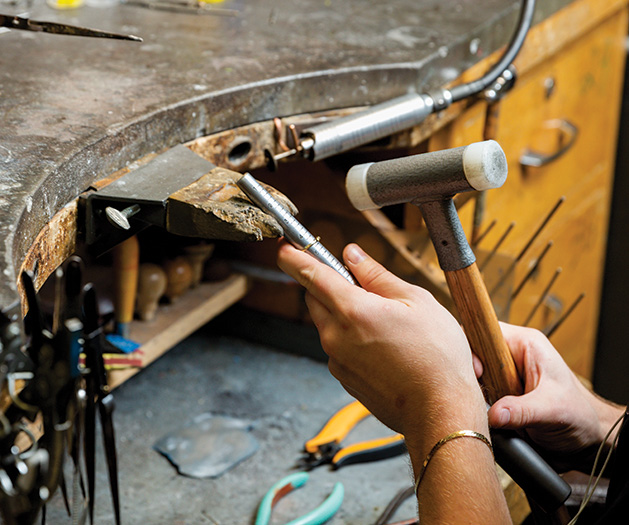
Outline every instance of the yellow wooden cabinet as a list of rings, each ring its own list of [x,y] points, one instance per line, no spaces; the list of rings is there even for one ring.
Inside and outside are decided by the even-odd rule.
[[[623,44],[627,21],[625,9],[620,9],[568,41],[539,63],[519,74],[515,87],[492,108],[497,115],[491,135],[501,144],[507,156],[509,167],[508,180],[502,188],[488,192],[480,231],[497,222],[476,247],[480,260],[495,247],[512,222],[512,229],[497,251],[506,258],[502,268],[488,265],[487,270],[496,273],[508,269],[508,262],[518,256],[543,220],[559,202],[564,199],[548,223],[519,261],[507,286],[514,291],[533,268],[533,273],[514,299],[509,301],[509,312],[502,317],[516,324],[525,323],[557,271],[554,283],[528,325],[547,330],[578,300],[575,309],[552,335],[553,342],[573,369],[586,378],[591,378],[596,338],[603,271],[625,55]],[[456,146],[484,138],[487,109],[486,103],[479,103],[464,112],[458,119],[431,138],[431,149]],[[575,5],[559,13],[545,23],[544,31],[550,31],[574,19],[574,12],[584,7]],[[472,234],[474,200],[461,206],[460,216],[470,238]],[[497,275],[487,275],[490,291]],[[529,45],[537,45],[535,35]],[[532,54],[530,47],[525,53]]]
[[[571,367],[584,378],[591,379],[595,349],[624,68],[627,9],[626,1],[577,0],[532,28],[516,61],[517,79],[512,89],[491,105],[483,99],[458,104],[408,132],[392,138],[388,145],[365,148],[330,164],[302,164],[294,168],[303,178],[264,173],[263,178],[296,201],[301,219],[338,257],[346,242],[358,242],[395,273],[428,288],[443,304],[455,311],[417,208],[407,204],[402,221],[390,219],[392,214],[380,211],[363,212],[362,217],[348,204],[341,187],[347,167],[355,163],[464,145],[489,138],[497,140],[505,151],[510,171],[504,187],[487,192],[483,218],[478,231],[483,232],[495,221],[495,226],[475,247],[480,266],[508,228],[513,228],[483,273],[501,320],[548,330],[576,303],[573,311],[550,338]],[[271,292],[267,283],[261,293],[252,292],[244,303],[277,315],[299,319],[308,318],[305,309],[293,307],[302,297],[286,298],[287,290]],[[538,227],[561,200],[561,204],[498,290],[495,284],[520,253]],[[473,238],[474,197],[460,200],[459,214],[469,239]],[[463,74],[461,81],[476,78],[495,62],[495,55]],[[250,259],[274,264],[274,251],[256,247],[249,254]],[[269,306],[268,296],[274,293],[284,299]],[[532,273],[515,298],[510,297],[528,274]],[[316,177],[317,188],[303,183]],[[533,160],[541,166],[525,166]]]

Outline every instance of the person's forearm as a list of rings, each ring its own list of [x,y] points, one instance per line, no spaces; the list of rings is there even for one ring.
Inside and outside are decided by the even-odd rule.
[[[344,251],[344,261],[362,287],[352,286],[333,270],[285,243],[278,253],[278,265],[307,289],[306,302],[326,353],[330,372],[383,423],[404,435],[417,476],[426,456],[437,442],[454,431],[469,430],[488,436],[487,412],[485,403],[475,375],[468,341],[456,319],[426,291],[403,281],[389,272],[355,245],[348,245]],[[419,491],[421,525],[433,523],[509,523],[508,510],[500,489],[490,450],[483,442],[473,438],[450,440],[437,450],[426,470]]]
[[[473,523],[496,524],[512,523],[497,475],[491,450],[482,440],[469,437],[448,440],[433,455],[424,470],[418,489],[418,499],[420,520],[422,524]],[[445,401],[438,404],[440,412],[428,415],[416,434],[405,436],[416,478],[422,471],[423,464],[432,447],[444,437],[461,430],[471,430],[489,438],[489,433],[482,395],[474,393],[466,399],[460,398],[451,404]]]

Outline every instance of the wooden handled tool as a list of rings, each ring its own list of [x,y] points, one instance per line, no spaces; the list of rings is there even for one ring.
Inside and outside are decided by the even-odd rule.
[[[137,289],[139,265],[139,244],[136,236],[132,236],[116,246],[113,250],[114,292],[114,312],[116,328],[116,333],[128,339],[128,325],[133,319]]]
[[[367,209],[408,202],[418,205],[422,213],[471,348],[483,363],[484,369],[482,380],[490,403],[505,395],[522,393],[522,387],[513,359],[504,339],[490,298],[463,230],[452,198],[455,193],[474,190],[482,191],[501,186],[506,179],[507,163],[503,151],[495,141],[487,141],[458,148],[375,163],[354,166],[348,173],[346,181],[347,193],[353,205],[359,209]],[[570,486],[523,440],[516,434],[500,433],[493,442],[496,455],[505,469],[534,502],[554,517],[570,494]]]
[[[504,339],[491,301],[476,263],[462,269],[445,272],[446,280],[461,321],[471,347],[484,365],[482,381],[487,390],[487,396],[490,403],[506,395],[522,393],[522,386],[510,351]]]
[[[506,394],[521,394],[522,388],[513,359],[502,335],[495,312],[475,261],[475,257],[465,237],[452,198],[455,193],[474,190],[485,190],[501,186],[506,179],[507,163],[503,151],[496,142],[490,140],[462,147],[381,162],[355,166],[348,173],[346,185],[349,198],[357,209],[365,209],[411,201],[419,206],[429,231],[470,345],[484,365],[483,383],[488,390],[488,396],[492,402]]]

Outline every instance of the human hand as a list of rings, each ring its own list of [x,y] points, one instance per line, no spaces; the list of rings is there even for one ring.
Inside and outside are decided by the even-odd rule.
[[[467,341],[456,319],[425,290],[399,279],[371,258],[355,244],[344,249],[344,261],[362,287],[351,285],[333,270],[287,244],[282,244],[278,254],[278,266],[307,289],[306,300],[314,323],[318,329],[322,345],[329,357],[329,370],[351,394],[360,400],[380,421],[406,436],[431,434],[425,430],[436,420],[449,426],[446,433],[463,428],[486,425],[484,402],[473,371],[471,353]],[[428,438],[432,445],[445,432],[440,428]]]
[[[400,280],[368,256],[355,244],[344,249],[344,261],[362,287],[351,285],[341,276],[306,253],[284,243],[278,252],[278,265],[307,289],[306,300],[324,349],[328,353],[330,372],[382,422],[403,434],[416,475],[423,470],[423,462],[436,442],[456,431],[466,429],[488,435],[486,405],[474,373],[470,348],[459,324],[427,291]],[[451,440],[432,460],[418,495],[421,523],[510,523],[508,510],[490,452],[480,441],[473,439]]]
[[[550,460],[556,468],[588,470],[596,450],[604,440],[607,433],[614,423],[623,414],[623,408],[604,400],[588,390],[567,365],[561,356],[546,337],[537,330],[501,323],[502,330],[524,384],[524,394],[520,396],[506,396],[495,402],[488,412],[489,425],[494,428],[525,429],[532,440],[546,451],[552,453]],[[476,369],[477,377],[482,373],[482,365]],[[609,438],[607,445],[612,444]]]

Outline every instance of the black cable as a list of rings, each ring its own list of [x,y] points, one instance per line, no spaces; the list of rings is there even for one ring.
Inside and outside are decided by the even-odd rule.
[[[516,30],[506,50],[499,61],[482,77],[468,83],[453,87],[450,91],[453,103],[466,98],[473,96],[481,92],[492,84],[511,64],[519,52],[531,26],[535,8],[535,0],[523,0],[519,18]]]
[[[406,500],[414,495],[415,491],[413,486],[400,490],[389,503],[378,519],[374,525],[384,525],[389,522],[390,519],[401,505]]]

